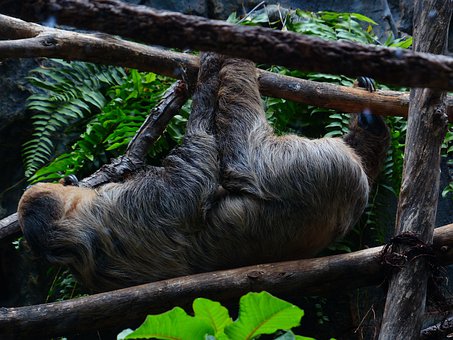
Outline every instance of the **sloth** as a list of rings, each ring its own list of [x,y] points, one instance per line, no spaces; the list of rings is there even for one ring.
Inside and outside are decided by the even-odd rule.
[[[337,238],[344,236],[359,219],[367,203],[370,186],[376,177],[384,159],[389,140],[389,131],[381,117],[365,112],[352,117],[350,132],[342,138],[309,139],[293,135],[276,136],[266,120],[258,86],[257,72],[252,61],[230,58],[206,52],[201,57],[197,84],[183,142],[164,159],[161,167],[151,167],[121,183],[110,183],[96,189],[41,183],[26,190],[19,203],[18,212],[19,222],[27,242],[35,253],[51,263],[68,266],[79,280],[92,291],[102,291],[196,273],[256,264],[313,257]]]

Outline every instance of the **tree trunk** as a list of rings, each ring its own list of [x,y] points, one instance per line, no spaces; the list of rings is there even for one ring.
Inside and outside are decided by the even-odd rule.
[[[411,90],[402,186],[398,206],[396,225],[396,234],[411,233],[419,238],[423,243],[430,244],[432,240],[439,190],[440,166],[440,150],[447,126],[446,110],[444,100],[447,93],[420,88]],[[425,307],[427,282],[430,272],[427,256],[418,256],[408,259],[404,266],[394,274],[390,281],[379,339],[415,339],[419,337],[422,318]],[[453,1],[435,0],[416,0],[414,16],[414,47],[416,51],[439,53],[445,53],[449,22],[452,15]],[[409,250],[409,245],[401,244],[398,249],[401,254]]]

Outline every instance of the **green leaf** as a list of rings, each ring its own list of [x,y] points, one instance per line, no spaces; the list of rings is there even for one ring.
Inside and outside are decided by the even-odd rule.
[[[232,321],[229,315],[228,310],[224,307],[218,302],[203,298],[196,298],[193,303],[193,309],[196,317],[200,319],[205,320],[209,323],[214,330],[215,336],[224,331],[224,328],[228,325],[232,323]]]
[[[368,17],[364,15],[357,13],[350,13],[351,17],[355,18],[362,21],[376,25],[378,24],[375,21]]]
[[[210,324],[204,320],[189,316],[181,307],[176,307],[169,311],[158,315],[152,315],[148,316],[143,324],[132,333],[126,336],[125,339],[144,339],[154,338],[159,339],[188,340],[203,339],[207,335],[214,335],[214,330]]]
[[[105,103],[105,99],[102,94],[93,92],[83,92],[82,95],[83,99],[88,102],[92,104],[94,107],[101,108],[103,107]]]
[[[237,16],[236,12],[234,12],[229,15],[229,17],[225,20],[229,23],[237,23],[239,20]]]
[[[232,339],[252,339],[263,334],[272,334],[279,330],[288,330],[299,325],[304,311],[292,304],[277,298],[266,292],[260,293],[249,293],[241,298],[240,303],[239,318],[232,324],[228,325],[225,329],[225,333]]]

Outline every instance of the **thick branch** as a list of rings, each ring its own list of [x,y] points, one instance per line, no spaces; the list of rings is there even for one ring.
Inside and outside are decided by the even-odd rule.
[[[13,39],[28,38],[30,39],[0,41],[0,59],[7,58],[38,57],[50,57],[74,60],[78,60],[136,68],[145,71],[149,71],[180,79],[185,74],[192,75],[197,74],[199,62],[197,56],[164,50],[126,41],[107,35],[89,35],[45,27],[2,15],[0,15],[0,39]],[[409,94],[392,91],[379,91],[372,93],[364,90],[284,76],[265,71],[259,70],[260,91],[263,95],[282,98],[315,106],[329,108],[344,112],[360,112],[364,109],[369,109],[378,114],[407,116]],[[449,118],[453,123],[453,98],[449,96],[448,105]]]
[[[147,314],[161,312],[177,304],[187,308],[195,297],[206,297],[221,301],[236,298],[247,292],[265,290],[277,294],[297,291],[301,294],[325,294],[337,290],[339,286],[344,290],[383,282],[383,273],[379,258],[382,246],[352,253],[313,259],[267,264],[201,274],[177,278],[61,302],[25,307],[0,309],[0,335],[6,334],[42,336],[56,336],[75,331],[82,332],[97,329],[117,327],[126,327],[144,319]],[[453,223],[435,230],[434,247],[442,254],[441,258],[444,263],[453,263],[453,255],[446,251],[453,246]]]
[[[0,221],[0,240],[7,239],[5,238],[11,237],[18,236],[20,232],[20,229],[17,216],[17,213],[15,213],[1,220]]]
[[[429,89],[418,88],[411,91],[402,184],[399,198],[396,222],[396,234],[407,233],[417,235],[422,242],[428,244],[432,242],[437,205],[440,176],[440,151],[447,127],[445,100],[446,93]],[[390,281],[379,339],[413,339],[418,338],[425,306],[427,286],[427,282],[430,272],[427,256],[419,256],[412,261],[408,261],[402,269],[394,274]],[[414,48],[418,51],[437,53],[445,53],[446,49],[448,27],[453,10],[453,1],[435,0],[417,0],[415,4],[414,21]],[[399,252],[403,253],[409,249],[409,245],[402,244],[399,248]]]
[[[183,70],[187,73],[196,74],[198,67],[198,58],[187,54],[173,52],[119,39],[106,34],[83,34],[64,30],[48,28],[37,24],[27,22],[0,14],[0,40],[0,59],[13,58],[22,58],[45,57],[87,61],[97,63],[129,67],[161,74],[174,78],[182,78]]]
[[[234,26],[225,22],[212,20],[170,12],[153,10],[143,6],[134,6],[113,0],[100,0],[96,1],[82,0],[42,0],[29,2],[30,9],[35,9],[35,18],[41,19],[45,16],[54,15],[59,23],[118,35],[147,43],[177,48],[189,48],[207,51],[214,51],[232,56],[248,58],[260,63],[267,63],[286,66],[303,70],[352,76],[367,75],[385,83],[418,87],[429,87],[453,90],[453,58],[413,52],[407,50],[387,48],[342,41],[327,41],[290,32],[286,32],[257,27]]]

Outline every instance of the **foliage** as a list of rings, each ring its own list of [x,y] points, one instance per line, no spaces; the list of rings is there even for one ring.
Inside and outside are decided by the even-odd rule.
[[[29,177],[50,158],[54,151],[54,139],[57,134],[84,118],[100,111],[106,102],[103,91],[110,86],[121,84],[125,75],[123,69],[117,67],[97,65],[89,63],[79,62],[68,63],[61,60],[54,60],[49,66],[44,65],[31,71],[28,80],[38,90],[28,98],[27,108],[36,112],[32,117],[34,129],[33,139],[25,143],[23,151],[25,166],[25,175]]]
[[[60,267],[49,267],[47,275],[49,277],[53,277],[52,283],[48,290],[47,294],[46,303],[52,301],[61,301],[71,299],[75,297],[79,297],[83,295],[81,288],[73,276],[68,269],[58,266]]]
[[[151,73],[141,73],[135,70],[129,70],[121,84],[112,86],[105,91],[105,95],[108,100],[99,113],[91,118],[86,125],[86,129],[72,146],[70,151],[62,154],[56,158],[48,165],[40,169],[30,178],[31,182],[47,180],[55,180],[76,173],[83,173],[88,174],[98,168],[110,158],[123,153],[129,142],[146,117],[152,107],[158,103],[161,95],[170,84],[170,79]],[[186,118],[180,115],[176,115],[168,126],[165,134],[154,146],[150,153],[150,157],[159,158],[172,147],[182,139]],[[184,116],[188,111],[183,111]]]
[[[231,339],[238,340],[255,339],[262,335],[267,334],[275,335],[274,339],[304,339],[309,340],[310,338],[295,335],[290,330],[299,325],[304,311],[292,304],[277,298],[266,292],[256,293],[251,292],[240,298],[239,317],[233,322],[230,316],[228,310],[219,303],[205,298],[198,298],[194,300],[193,305],[194,316],[190,316],[181,307],[176,307],[169,311],[158,315],[149,315],[141,326],[134,331],[128,330],[121,332],[117,339],[188,339],[220,339],[224,340]]]

